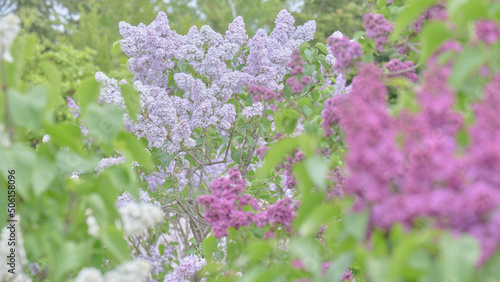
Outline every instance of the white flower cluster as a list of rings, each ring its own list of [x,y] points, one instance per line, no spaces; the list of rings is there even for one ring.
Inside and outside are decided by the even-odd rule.
[[[21,25],[21,20],[16,15],[12,14],[8,14],[8,15],[0,19],[0,59],[10,62],[14,61],[10,53],[11,46],[14,40],[18,34],[21,28],[20,23]]]
[[[140,259],[135,259],[135,260],[120,264],[114,269],[107,272],[103,275],[98,269],[91,267],[82,269],[79,273],[74,282],[129,282],[144,281],[148,277],[151,270],[151,266],[146,260]]]
[[[88,234],[92,236],[97,238],[99,234],[100,228],[95,217],[92,215],[92,211],[91,209],[87,209],[85,213],[86,218],[86,222],[88,226]]]
[[[130,236],[134,236],[142,234],[147,227],[151,227],[161,222],[163,218],[163,210],[158,206],[153,204],[145,203],[127,203],[127,204],[117,209],[122,217],[123,225],[123,229],[126,235]]]

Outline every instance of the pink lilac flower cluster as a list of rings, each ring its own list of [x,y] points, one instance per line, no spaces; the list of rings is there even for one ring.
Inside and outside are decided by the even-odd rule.
[[[445,5],[446,4],[441,1],[441,3],[439,3],[433,6],[426,10],[425,11],[422,16],[421,16],[416,20],[413,23],[410,28],[413,30],[413,36],[415,36],[420,32],[422,28],[423,22],[428,20],[433,21],[442,21],[447,19],[447,13]]]
[[[229,227],[234,227],[237,229],[244,226],[248,226],[255,222],[260,229],[268,224],[279,224],[289,230],[292,221],[295,216],[295,207],[291,199],[285,198],[268,207],[267,211],[260,211],[255,214],[251,211],[244,211],[245,206],[250,206],[257,211],[261,209],[255,199],[250,194],[244,194],[244,188],[245,184],[238,169],[233,167],[229,171],[229,176],[220,178],[212,181],[210,185],[211,191],[211,195],[203,195],[198,198],[198,202],[205,206],[205,220],[213,226],[214,236],[218,238],[227,236],[227,231]]]
[[[243,211],[245,206],[250,205],[255,209],[259,209],[258,202],[249,195],[244,193],[245,181],[241,178],[241,174],[238,169],[233,167],[229,171],[229,177],[223,177],[215,180],[210,183],[211,195],[206,195],[198,197],[198,202],[206,207],[205,216],[206,221],[212,225],[214,232],[214,236],[219,238],[227,235],[227,229],[232,226],[239,228],[243,226],[249,226],[254,220],[254,214],[250,211]]]
[[[367,13],[363,16],[363,20],[366,31],[366,35],[367,37],[375,40],[377,51],[380,52],[383,50],[384,46],[387,42],[389,36],[393,29],[393,24],[388,22],[382,14]]]
[[[339,121],[339,106],[344,100],[344,96],[336,95],[331,98],[327,99],[324,103],[324,107],[321,114],[322,119],[321,126],[324,131],[324,137],[326,138],[333,134],[333,127],[337,125]]]
[[[334,168],[336,169],[331,170],[327,176],[328,180],[334,183],[332,184],[334,185],[327,187],[328,197],[333,199],[336,198],[342,197],[344,196],[344,192],[343,188],[345,180],[345,176],[343,170],[339,167]]]
[[[409,61],[403,62],[397,59],[392,59],[383,66],[390,72],[395,74],[390,74],[389,77],[400,77],[402,76],[407,78],[411,81],[415,83],[417,83],[418,79],[418,75],[415,73],[415,69],[410,69],[415,66],[414,65],[413,61]],[[408,70],[406,71],[403,70]]]
[[[476,23],[476,35],[478,39],[482,41],[488,45],[491,45],[495,43],[499,40],[500,36],[500,27],[496,22],[489,20],[481,20]]]
[[[479,264],[484,263],[500,246],[500,178],[496,172],[500,169],[500,148],[494,144],[500,142],[500,125],[496,117],[500,102],[498,95],[500,88],[500,74],[494,77],[492,81],[485,89],[485,99],[475,107],[475,122],[467,131],[471,139],[470,146],[462,149],[457,142],[456,135],[463,127],[463,119],[461,115],[453,111],[455,93],[447,84],[453,65],[453,61],[443,65],[439,63],[436,55],[430,58],[428,67],[423,74],[422,83],[417,90],[417,100],[420,106],[419,113],[402,112],[397,118],[391,118],[387,111],[387,88],[381,83],[380,72],[374,65],[363,66],[353,81],[351,92],[334,113],[344,131],[346,143],[350,150],[346,157],[347,175],[344,185],[344,192],[358,196],[355,209],[371,209],[371,224],[375,227],[389,228],[396,223],[401,223],[407,228],[412,228],[414,221],[419,218],[430,218],[437,226],[461,233],[470,233],[480,240],[482,252]],[[438,52],[458,52],[462,49],[458,43],[450,41],[443,44]]]
[[[303,91],[303,87],[308,85],[312,83],[312,80],[310,76],[302,76],[299,82],[296,77],[299,77],[303,74],[303,68],[304,62],[301,57],[299,50],[294,50],[292,53],[291,60],[287,65],[291,70],[290,75],[295,76],[295,77],[289,77],[286,82],[287,85],[290,85],[291,89],[294,94],[299,94]]]
[[[275,100],[279,100],[281,96],[281,92],[276,92],[264,86],[259,86],[254,84],[250,84],[247,88],[248,93],[252,95],[252,98],[253,102],[267,102],[271,103],[275,101]]]
[[[339,36],[333,36],[329,37],[328,42],[331,51],[336,61],[333,67],[337,72],[344,73],[350,70],[350,68],[356,64],[358,60],[362,57],[362,47],[358,42],[354,40],[350,40],[348,36],[340,34]]]
[[[295,180],[292,170],[292,166],[297,163],[301,161],[305,158],[304,154],[301,150],[297,150],[296,152],[287,157],[285,163],[281,164],[277,167],[277,171],[283,170],[283,174],[284,186],[289,189],[294,188],[296,183]]]

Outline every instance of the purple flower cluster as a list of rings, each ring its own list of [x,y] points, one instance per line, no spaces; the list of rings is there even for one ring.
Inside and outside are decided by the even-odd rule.
[[[390,74],[389,77],[394,77],[403,76],[407,78],[411,81],[415,83],[417,83],[418,79],[418,75],[415,73],[415,69],[407,70],[409,71],[404,71],[404,70],[412,68],[414,65],[413,61],[410,61],[402,62],[397,59],[391,59],[391,60],[383,66],[391,73],[396,72],[395,74]]]
[[[267,89],[278,90],[284,86],[278,84],[288,72],[286,65],[291,54],[302,42],[312,39],[315,29],[314,21],[308,22],[302,26],[295,28],[293,18],[289,12],[282,10],[275,21],[276,26],[269,37],[262,28],[252,39],[248,40],[243,19],[239,16],[230,24],[224,37],[206,25],[199,29],[194,25],[186,35],[179,35],[170,28],[168,18],[164,12],[160,12],[155,20],[149,25],[132,26],[124,22],[119,23],[120,31],[123,38],[120,42],[123,52],[130,57],[128,64],[129,69],[134,75],[134,86],[140,95],[140,108],[137,121],[133,122],[125,116],[126,128],[140,137],[145,137],[149,142],[150,147],[165,150],[169,153],[179,152],[183,148],[190,148],[196,144],[192,136],[196,128],[205,128],[214,126],[221,130],[228,130],[236,118],[235,106],[227,101],[235,94],[241,92],[244,84],[254,84]],[[99,100],[103,103],[113,103],[125,109],[119,86],[116,80],[107,77],[101,73],[97,73],[95,78],[103,83]],[[181,71],[187,64],[191,65],[197,75],[196,79],[192,73]],[[265,91],[264,100],[279,96]]]
[[[481,20],[476,23],[476,35],[478,39],[482,41],[488,45],[491,45],[497,42],[500,37],[500,28],[498,24],[496,22],[488,20]]]
[[[148,254],[144,255],[145,254],[141,254],[137,257],[148,261],[151,266],[151,273],[154,275],[158,275],[158,274],[163,272],[164,270],[163,266],[166,264],[170,264],[173,258],[173,247],[169,246],[164,250],[164,254],[160,256],[160,253],[157,247],[153,246],[150,245]]]
[[[417,218],[430,218],[435,225],[455,232],[472,234],[480,240],[482,247],[481,264],[500,248],[500,178],[496,172],[500,170],[500,148],[496,145],[500,140],[500,123],[496,117],[500,103],[498,96],[500,89],[500,74],[494,77],[491,83],[485,87],[485,100],[475,106],[475,123],[467,130],[471,140],[471,145],[463,149],[457,142],[456,134],[463,128],[463,119],[461,115],[453,111],[455,94],[447,84],[454,62],[441,66],[434,55],[429,61],[429,66],[423,74],[422,82],[416,94],[421,110],[417,113],[403,112],[396,118],[390,117],[387,111],[387,89],[381,82],[379,70],[374,66],[368,65],[361,68],[358,75],[354,78],[350,95],[333,105],[331,112],[344,130],[345,140],[350,150],[346,157],[347,177],[344,183],[344,191],[357,196],[356,209],[371,209],[371,224],[376,227],[389,228],[398,221],[410,229]],[[462,49],[454,42],[446,42],[437,53]]]
[[[267,223],[272,224],[279,224],[284,227],[285,227],[287,231],[291,231],[291,223],[295,217],[294,204],[292,199],[286,197],[279,200],[274,204],[268,207],[267,211],[264,211],[257,214],[257,216],[259,219],[259,224],[261,224],[267,220]]]
[[[244,211],[245,206],[249,205],[255,210],[260,210],[258,203],[252,196],[244,193],[245,181],[241,178],[241,174],[238,169],[233,167],[229,171],[229,176],[220,178],[212,181],[210,185],[211,191],[211,195],[206,195],[198,197],[198,202],[205,206],[205,219],[213,228],[215,237],[219,238],[227,236],[227,231],[229,227],[234,227],[237,229],[244,226],[248,226],[255,222],[260,229],[267,224],[279,224],[289,230],[291,225],[291,222],[295,216],[295,207],[291,199],[285,198],[268,207],[267,211],[261,211],[255,214],[251,211]]]
[[[339,120],[339,106],[344,100],[343,96],[336,95],[331,98],[327,99],[324,104],[324,107],[321,114],[322,120],[321,125],[324,131],[324,135],[326,138],[333,134],[333,127],[338,124]]]
[[[295,179],[293,175],[292,169],[292,165],[293,165],[303,160],[305,157],[303,152],[299,150],[296,151],[296,152],[287,157],[285,163],[278,166],[276,170],[283,170],[283,174],[284,186],[289,189],[293,188],[296,184]]]
[[[291,89],[294,94],[300,94],[302,91],[304,86],[306,86],[312,83],[312,80],[310,76],[302,76],[299,82],[296,77],[299,77],[303,74],[303,68],[304,62],[301,57],[299,50],[294,50],[292,53],[291,60],[287,65],[291,70],[290,75],[295,76],[295,77],[289,77],[286,82],[287,85],[290,85]]]
[[[73,99],[69,96],[66,97],[67,101],[67,105],[71,110],[71,114],[73,115],[73,119],[76,118],[78,118],[80,114],[80,108]]]
[[[247,88],[248,93],[252,94],[252,98],[253,102],[269,102],[271,103],[280,98],[281,94],[280,92],[276,92],[268,88],[263,86],[259,86],[254,84],[250,84]]]
[[[181,260],[178,267],[172,272],[164,276],[164,282],[170,282],[189,281],[184,279],[186,277],[192,277],[196,273],[202,269],[206,264],[206,260],[197,256],[193,255],[188,255]]]
[[[381,52],[383,50],[384,46],[387,41],[389,36],[393,29],[393,24],[388,22],[382,14],[367,13],[363,16],[363,20],[366,31],[366,35],[367,37],[375,40],[377,51]]]
[[[413,36],[415,36],[421,31],[423,24],[424,20],[438,21],[442,21],[447,19],[447,13],[445,5],[441,2],[431,7],[424,12],[422,16],[420,16],[411,26],[412,31],[413,29]]]
[[[250,205],[255,209],[259,209],[257,201],[250,196],[244,193],[245,181],[241,178],[241,174],[238,169],[233,167],[229,171],[229,178],[223,177],[212,181],[210,185],[211,191],[211,195],[206,195],[198,197],[198,202],[206,207],[205,216],[205,220],[212,225],[214,232],[214,236],[219,238],[227,235],[227,229],[232,226],[239,228],[243,226],[248,226],[253,222],[254,214],[250,211],[243,211],[245,206]]]
[[[344,73],[350,70],[350,69],[362,56],[362,47],[358,42],[354,40],[350,40],[348,36],[340,34],[337,36],[331,36],[328,40],[328,44],[333,55],[336,61],[334,65],[334,69],[341,73]]]

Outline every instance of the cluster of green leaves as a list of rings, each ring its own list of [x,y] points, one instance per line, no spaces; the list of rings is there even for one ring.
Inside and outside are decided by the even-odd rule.
[[[62,74],[50,61],[40,61],[42,85],[33,86],[22,79],[26,62],[31,60],[38,45],[31,36],[21,36],[14,43],[14,63],[0,62],[5,67],[1,93],[2,98],[1,113],[0,121],[12,135],[8,143],[0,146],[0,181],[1,193],[6,195],[8,170],[15,170],[16,182],[16,212],[20,216],[25,248],[30,262],[39,262],[43,272],[37,277],[40,281],[49,278],[53,281],[60,281],[70,278],[76,271],[85,266],[103,267],[103,258],[111,259],[109,267],[130,259],[130,254],[122,231],[117,228],[115,221],[119,219],[115,204],[117,196],[127,191],[138,197],[137,173],[133,169],[132,162],[138,161],[143,169],[152,169],[152,162],[143,144],[132,134],[123,130],[122,112],[114,106],[97,106],[96,101],[99,89],[97,82],[90,80],[84,81],[77,90],[81,103],[82,114],[89,132],[89,136],[82,136],[79,126],[69,120],[56,120],[56,110],[63,102],[63,92]],[[114,166],[97,176],[95,170],[99,159],[113,155],[116,150],[123,152],[127,159],[126,163]],[[87,208],[95,215],[101,229],[98,240],[87,233],[88,226],[85,222]],[[1,197],[0,207],[2,219],[6,219],[7,197]],[[70,175],[78,170],[81,174],[81,179],[70,179]],[[40,142],[44,133],[50,134],[50,141],[45,143]],[[94,139],[92,146],[87,146],[90,136]]]

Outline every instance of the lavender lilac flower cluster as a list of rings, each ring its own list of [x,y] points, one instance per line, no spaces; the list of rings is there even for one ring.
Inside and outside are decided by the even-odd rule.
[[[248,39],[242,17],[238,17],[230,24],[225,36],[214,31],[208,26],[203,26],[199,31],[194,25],[186,35],[180,35],[171,29],[166,14],[161,11],[155,20],[148,26],[141,24],[135,27],[123,22],[120,23],[120,32],[123,38],[120,42],[123,52],[130,57],[128,64],[130,70],[134,75],[134,86],[140,94],[141,108],[136,123],[126,118],[126,127],[140,137],[146,137],[151,147],[165,150],[169,153],[179,152],[182,147],[189,148],[195,146],[192,134],[195,128],[205,128],[213,126],[226,131],[236,119],[236,113],[233,104],[227,101],[235,94],[241,92],[242,85],[253,84],[274,91],[283,88],[279,83],[288,71],[286,67],[291,53],[303,42],[312,39],[315,29],[315,22],[311,21],[297,28],[294,27],[294,19],[288,11],[282,10],[275,21],[276,27],[269,35],[261,28],[253,38]],[[124,106],[117,81],[109,78],[99,72],[95,78],[103,83],[100,101],[106,103],[113,103]],[[192,73],[180,69],[182,64],[189,64],[200,79],[194,77]],[[241,71],[235,69],[240,65],[244,66]]]

